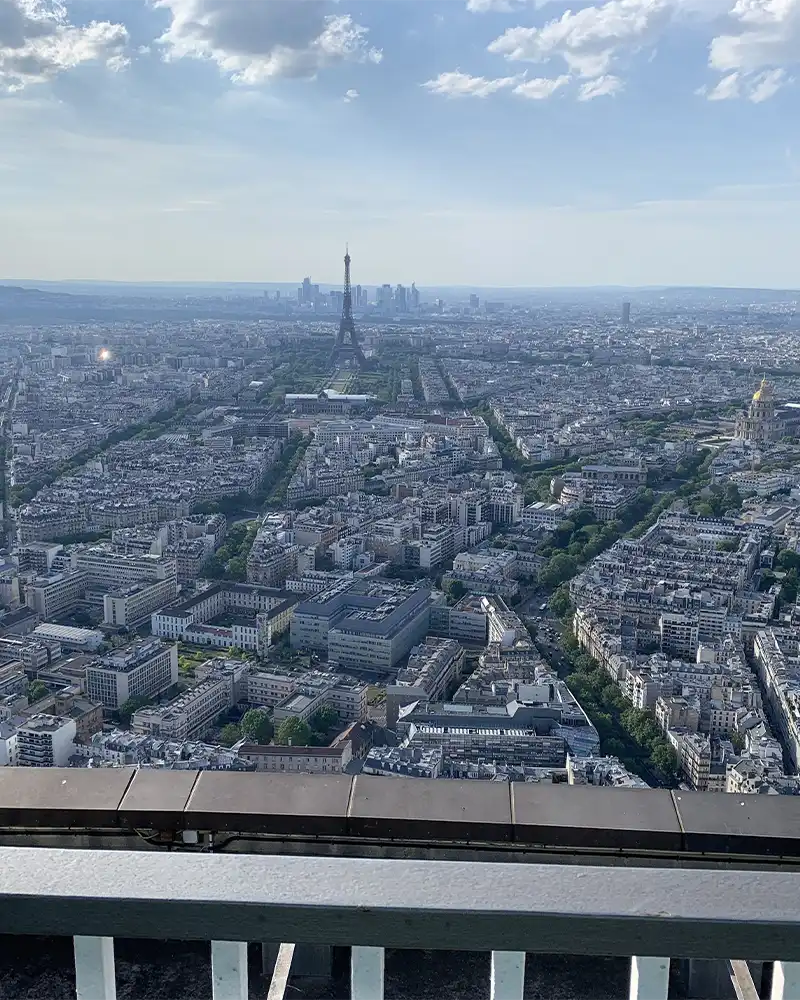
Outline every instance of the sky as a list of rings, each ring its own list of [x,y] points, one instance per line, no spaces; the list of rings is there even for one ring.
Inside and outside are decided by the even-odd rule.
[[[344,244],[349,242],[354,282],[532,287],[584,285],[707,285],[798,288],[800,278],[800,0],[406,0],[0,0],[0,278],[144,281],[339,281]]]

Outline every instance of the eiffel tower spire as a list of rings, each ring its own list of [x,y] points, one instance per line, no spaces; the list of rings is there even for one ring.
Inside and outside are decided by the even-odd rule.
[[[344,282],[342,314],[338,333],[331,357],[331,362],[355,358],[361,368],[366,367],[366,360],[358,340],[358,336],[355,329],[352,310],[352,295],[350,273],[350,261],[349,248],[346,244],[346,251],[344,259]]]

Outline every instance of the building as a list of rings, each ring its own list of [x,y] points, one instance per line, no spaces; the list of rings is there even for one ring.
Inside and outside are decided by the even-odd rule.
[[[776,416],[775,407],[774,389],[765,377],[754,394],[746,412],[741,413],[737,416],[735,428],[735,438],[756,444],[779,440],[783,432],[782,421]]]
[[[695,706],[690,703],[686,698],[679,696],[659,696],[656,702],[655,709],[656,719],[661,729],[665,732],[671,729],[684,729],[694,732],[698,731],[700,720],[700,714]]]
[[[521,521],[523,526],[529,528],[540,528],[551,531],[556,530],[561,522],[569,516],[569,509],[564,505],[557,503],[546,503],[542,501],[537,501],[525,507],[521,513]]]
[[[239,694],[245,683],[248,666],[244,661],[229,660],[221,664],[212,664],[209,676],[165,705],[144,707],[135,712],[132,718],[132,731],[153,736],[179,740],[198,738],[225,712],[239,701]]]
[[[389,671],[422,640],[428,629],[432,593],[424,588],[417,588],[368,579],[351,583],[346,581],[302,602],[295,607],[291,623],[291,648],[327,651],[329,661],[349,669]]]
[[[156,638],[136,642],[93,661],[86,667],[86,693],[89,698],[103,704],[107,709],[116,710],[133,697],[152,697],[162,693],[178,682],[178,658],[177,645],[164,642]]]
[[[97,630],[68,626],[45,622],[35,628],[31,637],[42,641],[58,643],[63,648],[80,652],[95,652],[103,645],[104,641],[103,633]]]
[[[412,648],[407,665],[399,670],[393,683],[386,686],[386,725],[393,729],[397,722],[400,707],[417,701],[430,702],[446,701],[450,686],[461,677],[465,655],[463,647],[457,642],[451,639],[428,637],[425,642]]]
[[[145,622],[149,622],[153,612],[174,600],[177,594],[177,580],[174,575],[164,579],[135,584],[105,594],[103,599],[104,623],[119,628],[123,627],[134,628]]]
[[[26,605],[39,614],[41,619],[46,620],[71,612],[85,596],[88,580],[86,573],[81,570],[71,572],[59,572],[37,577],[26,587],[25,596]]]
[[[317,774],[331,774],[342,773],[352,758],[352,748],[350,742],[346,740],[343,744],[330,747],[298,747],[271,745],[243,744],[238,749],[238,755],[242,760],[255,764],[256,771],[269,772],[303,772]]]
[[[180,640],[198,645],[222,648],[236,647],[256,651],[263,656],[276,638],[287,629],[298,597],[290,592],[253,585],[225,581],[213,585],[190,597],[166,606],[153,613],[151,620],[152,634],[167,639]]]
[[[273,707],[275,723],[289,717],[296,717],[307,720],[322,707],[329,706],[337,712],[341,720],[350,722],[366,718],[367,712],[368,685],[355,678],[333,672],[312,670],[297,674],[279,674],[263,671],[253,673],[247,676],[247,699],[251,705]]]
[[[567,777],[569,785],[593,785],[599,787],[616,787],[646,789],[650,787],[640,778],[627,770],[616,757],[587,757],[579,758],[569,754],[567,758]]]
[[[581,468],[581,480],[586,483],[598,485],[633,487],[646,485],[647,479],[647,467],[643,459],[637,465],[627,466],[588,464]]]
[[[158,580],[178,579],[175,558],[143,552],[123,552],[104,545],[93,545],[77,551],[74,555],[74,566],[85,573],[88,584],[91,588],[109,591]]]
[[[40,767],[67,767],[75,748],[76,724],[74,720],[51,715],[40,714],[30,719],[17,730],[17,766]]]
[[[441,776],[444,758],[441,748],[405,747],[372,747],[365,756],[362,767],[363,773],[387,777],[395,776],[433,779]]]
[[[269,533],[264,534],[260,531],[248,555],[247,562],[247,579],[249,583],[256,584],[267,587],[281,587],[288,576],[296,572],[299,549],[298,545],[286,544],[274,539]]]
[[[485,646],[487,639],[487,616],[482,596],[467,594],[451,607],[444,602],[433,604],[430,611],[430,623],[429,630],[432,634],[474,645]]]

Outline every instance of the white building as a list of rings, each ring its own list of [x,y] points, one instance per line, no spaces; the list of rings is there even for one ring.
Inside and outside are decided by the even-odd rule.
[[[25,598],[27,606],[37,612],[42,619],[50,619],[73,610],[84,597],[88,581],[86,574],[82,570],[69,573],[53,573],[46,576],[38,577],[26,587]]]
[[[150,639],[132,644],[94,661],[87,666],[86,681],[86,693],[91,700],[102,703],[108,709],[117,709],[132,697],[152,697],[165,691],[178,682],[178,658],[177,645],[164,643],[159,639]]]
[[[17,730],[17,765],[33,767],[67,767],[75,748],[76,722],[72,719],[43,714],[34,716]]]
[[[127,627],[132,628],[150,620],[152,613],[174,599],[177,594],[177,580],[174,575],[165,579],[136,584],[105,594],[103,599],[104,623],[117,627]]]
[[[233,706],[238,700],[238,693],[244,682],[248,665],[241,661],[229,661],[221,666],[213,668],[211,673],[206,679],[163,706],[147,706],[135,712],[132,718],[132,727],[134,732],[177,740],[193,739],[203,735],[204,731],[224,712]]]

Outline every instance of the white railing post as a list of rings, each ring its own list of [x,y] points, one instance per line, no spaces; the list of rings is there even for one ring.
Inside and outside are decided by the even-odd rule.
[[[74,936],[74,947],[77,1000],[116,1000],[114,941],[111,937]]]
[[[211,941],[212,991],[213,1000],[248,1000],[248,979],[247,946],[246,942]]]
[[[771,1000],[800,1000],[800,963],[776,961],[774,964],[771,995]]]
[[[491,958],[490,1000],[523,1000],[525,968],[525,952],[492,951]]]
[[[384,1000],[384,949],[377,947],[363,947],[353,946],[351,950],[351,1000]]]
[[[631,960],[630,993],[630,1000],[667,1000],[669,984],[669,972],[670,962],[669,958],[649,957],[642,957],[634,956]]]

